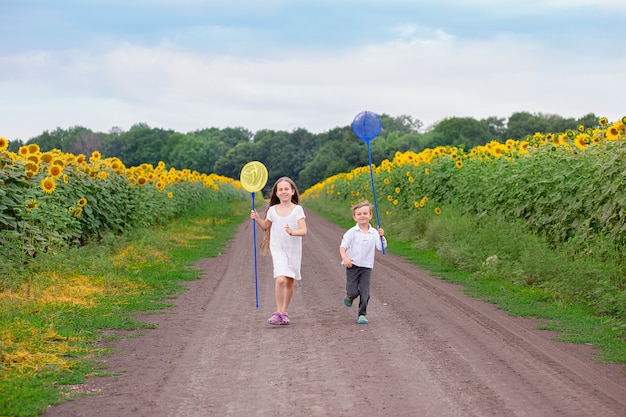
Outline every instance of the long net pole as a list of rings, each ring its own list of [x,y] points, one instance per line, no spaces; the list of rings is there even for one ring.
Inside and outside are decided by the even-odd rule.
[[[377,200],[374,183],[374,178],[373,173],[371,153],[370,141],[367,141],[368,153],[368,159],[370,171],[371,186],[372,190],[374,203],[377,222],[377,227],[380,228],[380,220],[378,211]],[[385,250],[383,238],[384,237],[380,236],[381,246],[382,250],[382,254],[385,254]]]
[[[257,250],[256,227],[256,223],[255,219],[252,219],[253,225],[253,229],[254,251],[254,262],[255,284],[256,306],[257,309],[259,305],[258,284],[258,280],[257,257]],[[255,211],[255,192],[251,192],[252,202],[252,210]]]

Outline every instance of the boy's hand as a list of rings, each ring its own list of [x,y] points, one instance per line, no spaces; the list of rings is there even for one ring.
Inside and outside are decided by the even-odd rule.
[[[344,265],[348,268],[351,268],[352,266],[352,260],[350,258],[347,257],[343,258],[343,260]]]
[[[384,230],[382,228],[378,228],[379,237],[380,235],[381,237],[384,236]]]

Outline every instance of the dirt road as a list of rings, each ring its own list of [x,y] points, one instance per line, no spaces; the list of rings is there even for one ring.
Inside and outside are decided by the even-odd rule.
[[[626,417],[626,376],[617,365],[595,364],[590,347],[553,342],[549,332],[533,330],[534,321],[510,316],[491,305],[466,297],[459,287],[444,282],[390,254],[378,255],[372,278],[372,298],[368,308],[369,325],[356,324],[357,307],[346,308],[343,304],[345,274],[337,252],[343,229],[306,210],[309,233],[303,244],[303,280],[297,283],[290,310],[291,326],[271,326],[265,322],[275,308],[271,258],[258,255],[259,309],[255,308],[255,294],[251,221],[244,223],[224,254],[198,263],[204,277],[189,284],[190,290],[179,297],[171,314],[145,316],[146,321],[159,323],[155,330],[146,330],[142,337],[111,342],[121,353],[106,360],[111,371],[124,370],[122,376],[93,378],[80,388],[97,394],[50,408],[43,416],[169,417],[232,416],[437,416],[510,416],[528,417],[585,416]],[[394,236],[388,236],[391,248]]]

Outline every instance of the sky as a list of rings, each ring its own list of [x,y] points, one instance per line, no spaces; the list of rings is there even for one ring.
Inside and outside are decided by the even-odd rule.
[[[206,128],[242,127],[253,132],[264,129],[290,131],[301,128],[317,134],[349,125],[357,114],[365,110],[394,117],[407,115],[423,123],[423,131],[448,117],[505,118],[522,111],[579,118],[590,113],[614,121],[626,115],[626,1],[622,0],[360,0],[0,0],[3,34],[0,40],[0,136],[26,141],[46,131],[82,126],[97,132],[108,132],[113,128],[126,130],[138,123],[185,133]]]

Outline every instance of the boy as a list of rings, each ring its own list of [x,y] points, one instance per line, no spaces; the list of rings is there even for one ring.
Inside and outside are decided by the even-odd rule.
[[[366,200],[353,206],[352,211],[353,218],[356,222],[355,226],[346,231],[342,239],[339,250],[342,259],[342,263],[346,268],[346,295],[343,303],[350,308],[354,299],[359,296],[359,309],[357,323],[362,324],[368,324],[366,315],[367,307],[370,296],[370,287],[371,273],[374,265],[375,249],[382,250],[382,244],[386,248],[387,244],[382,227],[376,229],[369,224],[372,217],[372,208],[370,203]]]

